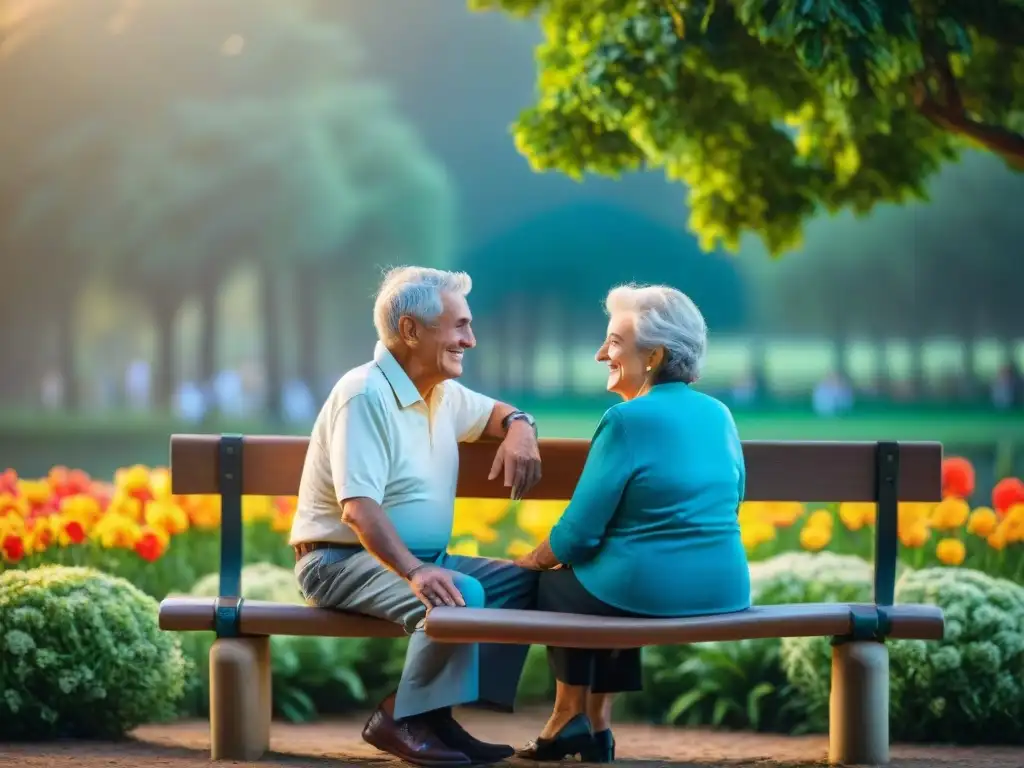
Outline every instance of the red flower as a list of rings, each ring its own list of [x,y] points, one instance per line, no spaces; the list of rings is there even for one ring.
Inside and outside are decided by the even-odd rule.
[[[975,490],[975,471],[969,460],[961,457],[950,457],[943,462],[942,469],[942,490],[944,496],[952,496],[962,499],[968,498]]]
[[[992,506],[1001,515],[1005,514],[1013,505],[1024,504],[1024,483],[1019,478],[1011,477],[999,481],[992,490]]]
[[[85,539],[85,532],[83,527],[79,521],[69,521],[66,525],[64,530],[71,542],[75,544],[79,544]]]
[[[135,551],[140,557],[148,562],[154,562],[162,556],[164,548],[163,544],[157,535],[151,531],[143,534],[135,545]]]
[[[13,535],[7,535],[0,545],[0,549],[7,560],[15,564],[24,557],[25,552],[24,543],[21,537]]]

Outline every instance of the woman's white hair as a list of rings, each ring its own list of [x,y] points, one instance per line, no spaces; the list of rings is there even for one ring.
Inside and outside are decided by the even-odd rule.
[[[399,321],[402,316],[410,316],[426,324],[434,323],[443,311],[442,295],[447,293],[465,296],[470,293],[472,281],[469,275],[463,272],[454,272],[422,267],[407,266],[390,269],[385,275],[375,300],[373,315],[374,324],[379,338],[386,346],[395,343],[399,337]]]
[[[608,315],[624,312],[633,314],[635,319],[636,343],[639,349],[652,350],[663,346],[666,356],[656,375],[660,381],[680,381],[691,383],[699,377],[705,356],[707,344],[707,326],[703,315],[688,296],[674,288],[662,285],[640,286],[630,284],[617,287],[609,292],[605,304]]]

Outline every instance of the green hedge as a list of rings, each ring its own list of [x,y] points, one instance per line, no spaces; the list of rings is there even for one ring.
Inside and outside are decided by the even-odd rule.
[[[0,575],[0,739],[49,739],[59,737],[111,738],[121,736],[138,725],[172,717],[184,687],[188,668],[177,637],[159,630],[157,620],[158,604],[127,581],[85,568],[46,566],[29,571],[9,570]]]

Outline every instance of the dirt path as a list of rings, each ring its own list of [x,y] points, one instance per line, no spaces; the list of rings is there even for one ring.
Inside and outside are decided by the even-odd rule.
[[[619,765],[658,768],[669,765],[693,768],[727,766],[731,768],[823,765],[828,742],[824,736],[790,737],[737,733],[720,733],[636,725],[616,727]],[[0,766],[6,768],[139,768],[154,766],[173,768],[209,768],[209,734],[206,722],[185,722],[172,725],[141,727],[131,739],[118,743],[63,742],[25,745],[0,744]],[[396,768],[404,763],[384,756],[359,738],[362,721],[353,719],[305,725],[274,724],[272,735],[271,752],[257,765],[268,768],[279,766],[319,768],[348,765],[370,768]],[[1024,750],[1011,748],[973,748],[896,746],[893,750],[892,768],[1021,768],[1024,764]],[[477,737],[519,745],[535,736],[543,719],[541,712],[509,716],[464,712],[460,719]],[[536,764],[512,760],[507,764],[527,766]],[[239,763],[218,763],[227,766]]]

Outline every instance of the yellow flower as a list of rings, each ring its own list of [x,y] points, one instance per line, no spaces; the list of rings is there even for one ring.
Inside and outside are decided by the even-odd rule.
[[[807,524],[801,529],[800,536],[800,544],[805,550],[814,551],[819,551],[825,548],[831,540],[832,534],[831,526],[821,525],[813,525]]]
[[[969,504],[962,499],[954,497],[947,497],[932,510],[932,525],[935,529],[948,531],[960,528],[967,522],[970,512]]]
[[[765,502],[741,502],[738,514],[738,518],[741,525],[751,521],[758,521],[767,519],[769,515],[769,505]]]
[[[1005,532],[1006,541],[1009,543],[1024,541],[1024,505],[1014,505],[1009,509],[1000,526]]]
[[[762,520],[755,520],[747,523],[741,526],[741,540],[746,550],[751,551],[761,544],[767,542],[772,541],[776,536],[776,530],[774,526],[769,523]]]
[[[29,504],[26,498],[7,493],[0,494],[0,520],[7,516],[24,518],[29,513]]]
[[[150,471],[145,465],[137,464],[129,468],[122,468],[115,473],[115,485],[119,488],[130,494],[146,490],[150,490]]]
[[[121,548],[132,549],[141,535],[140,527],[136,521],[126,515],[109,512],[100,519],[91,532],[91,537],[99,542],[105,548]]]
[[[826,509],[819,509],[811,513],[807,521],[806,526],[817,527],[826,527],[830,532],[834,524],[834,518],[831,512]]]
[[[169,499],[172,494],[171,474],[169,470],[161,467],[153,470],[150,474],[150,488],[154,498],[160,500]]]
[[[840,504],[839,510],[839,516],[844,525],[851,531],[856,531],[867,525],[873,524],[876,517],[876,504],[867,502],[847,502]]]
[[[923,546],[930,536],[930,530],[924,520],[919,520],[905,525],[901,525],[898,530],[899,539],[902,545],[909,548],[918,548]]]
[[[146,505],[145,518],[146,524],[152,528],[161,530],[170,535],[181,534],[189,528],[189,520],[187,514],[172,500],[160,500],[151,502]]]
[[[27,526],[23,540],[26,555],[45,551],[57,538],[58,530],[53,523],[59,522],[56,516],[47,515],[36,518]]]
[[[560,518],[568,502],[558,501],[523,501],[518,505],[517,514],[517,523],[519,528],[539,541],[546,537]]]
[[[274,511],[272,504],[272,498],[267,496],[244,496],[242,500],[242,516],[243,522],[249,523],[266,520],[270,520],[273,517]]]
[[[19,479],[17,482],[19,493],[30,505],[40,505],[49,501],[52,495],[52,488],[47,480],[31,480]]]
[[[766,513],[767,521],[778,527],[787,527],[793,525],[805,512],[805,508],[803,504],[799,502],[778,502],[767,505]]]
[[[992,509],[987,507],[979,507],[972,512],[968,520],[967,529],[969,533],[982,537],[988,537],[996,528],[998,524],[998,517]]]
[[[59,511],[66,521],[76,520],[86,529],[93,525],[103,514],[98,500],[92,496],[84,494],[79,494],[63,498],[61,502]]]
[[[193,526],[202,530],[211,530],[219,527],[221,519],[220,497],[215,495],[203,495],[201,496],[183,496],[176,499],[186,512]]]
[[[926,502],[903,502],[898,505],[898,521],[900,526],[911,525],[919,521],[928,519],[934,505]]]
[[[473,539],[463,539],[448,547],[449,554],[475,557],[479,555],[479,546],[477,541]]]
[[[506,551],[509,556],[513,558],[517,558],[525,556],[534,550],[534,545],[529,542],[522,539],[514,539],[509,544]]]
[[[951,566],[958,566],[963,563],[966,555],[966,549],[964,543],[958,539],[954,538],[944,538],[937,543],[936,550],[936,555],[943,564]]]
[[[126,517],[137,523],[142,522],[144,514],[144,504],[140,499],[133,496],[123,488],[118,488],[114,493],[111,499],[107,512]]]

